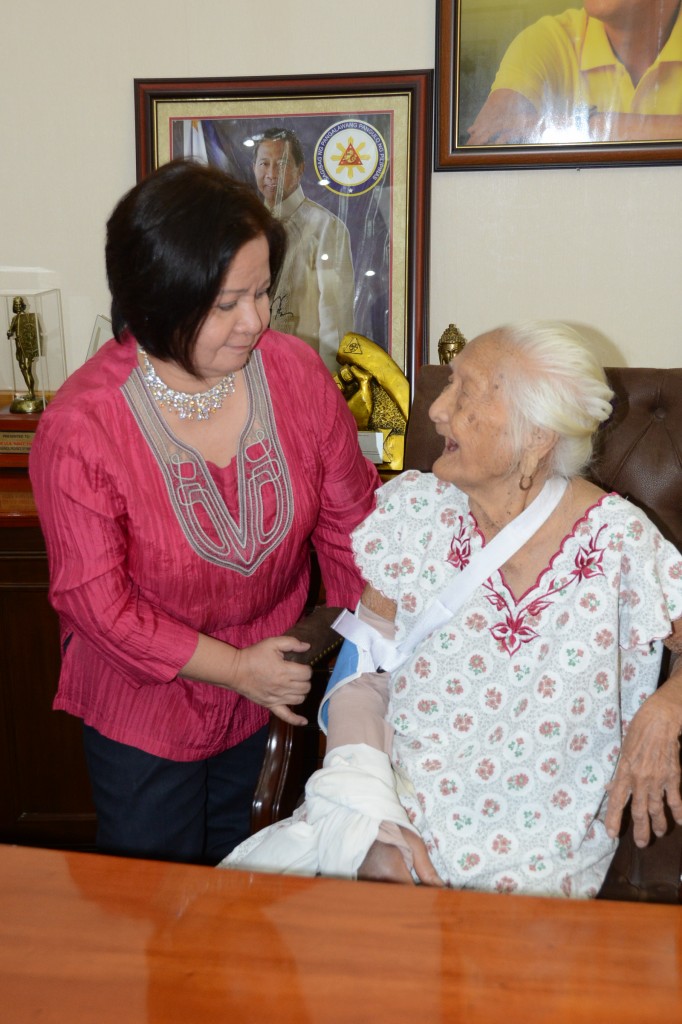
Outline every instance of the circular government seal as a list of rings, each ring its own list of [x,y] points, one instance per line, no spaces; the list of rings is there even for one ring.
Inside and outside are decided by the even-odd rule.
[[[387,147],[380,133],[369,123],[357,120],[345,120],[333,124],[322,134],[315,147],[315,169],[320,182],[331,191],[340,195],[358,195],[368,192],[377,185],[384,175],[387,164]]]

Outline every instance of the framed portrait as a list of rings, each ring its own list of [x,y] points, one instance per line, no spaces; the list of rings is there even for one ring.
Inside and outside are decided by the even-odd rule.
[[[218,166],[251,185],[286,226],[290,241],[296,222],[296,256],[302,267],[292,269],[285,288],[279,281],[272,300],[271,325],[279,330],[302,337],[317,348],[331,372],[336,373],[335,355],[339,340],[350,330],[369,339],[392,358],[412,384],[416,368],[429,359],[427,330],[432,71],[269,78],[134,80],[138,179],[176,157],[191,157]],[[324,237],[324,273],[303,264],[307,236]],[[319,292],[310,300],[308,284],[311,275],[323,283],[310,282]],[[328,295],[321,295],[330,280],[336,281]],[[280,161],[279,177],[273,177],[273,167]]]
[[[435,170],[442,170],[661,164],[682,162],[682,13],[676,0],[629,5],[598,0],[437,0]]]

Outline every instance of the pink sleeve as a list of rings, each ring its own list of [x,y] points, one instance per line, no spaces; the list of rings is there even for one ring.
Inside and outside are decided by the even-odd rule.
[[[360,452],[355,421],[336,385],[329,379],[321,415],[323,419],[320,441],[324,463],[326,468],[320,498],[320,510],[318,522],[312,538],[319,559],[328,605],[355,608],[364,587],[363,577],[356,565],[351,546],[350,535],[372,510],[375,502],[375,492],[382,484],[376,469]]]
[[[162,612],[146,599],[127,573],[126,509],[97,451],[97,441],[73,415],[43,422],[33,444],[30,462],[31,480],[48,553],[50,569],[50,599],[66,630],[72,628],[118,670],[124,671],[133,685],[173,679],[192,655],[198,641],[197,631]]]

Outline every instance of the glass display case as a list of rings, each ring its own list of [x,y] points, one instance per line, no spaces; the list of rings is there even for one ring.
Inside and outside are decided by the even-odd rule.
[[[22,268],[0,267],[0,405],[0,466],[26,466],[33,434],[42,411],[67,376],[60,290],[57,286],[57,276],[54,272],[38,268]]]

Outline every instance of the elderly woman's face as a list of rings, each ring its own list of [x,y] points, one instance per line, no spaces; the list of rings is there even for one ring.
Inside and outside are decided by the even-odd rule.
[[[505,398],[504,374],[510,355],[498,331],[474,339],[451,363],[450,383],[431,406],[429,414],[445,444],[443,453],[434,463],[433,472],[440,479],[454,484],[468,494],[481,494],[509,476],[512,459],[508,425],[508,412]]]

